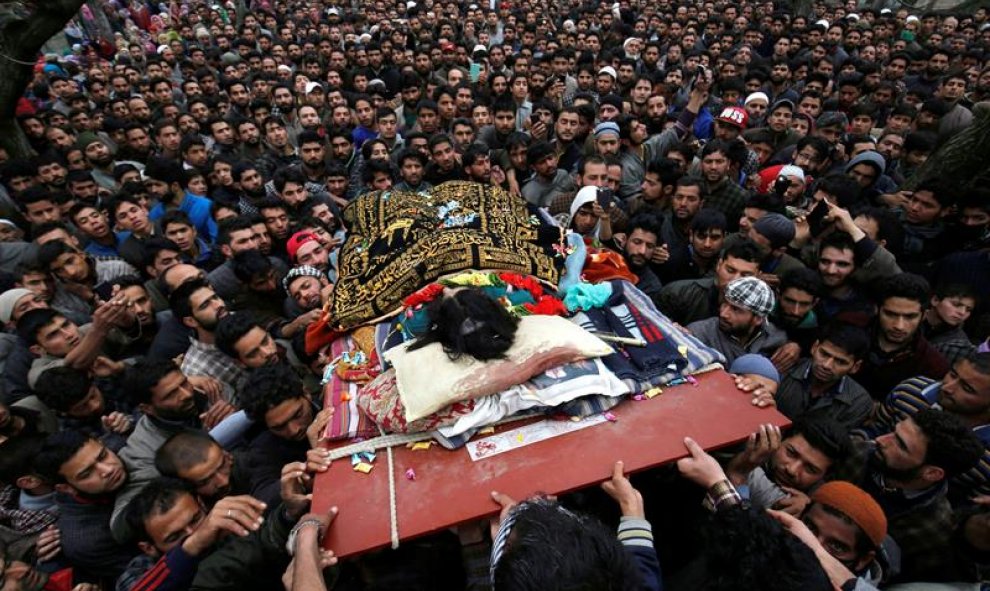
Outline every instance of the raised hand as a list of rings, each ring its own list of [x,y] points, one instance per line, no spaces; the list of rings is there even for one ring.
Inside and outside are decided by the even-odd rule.
[[[61,553],[61,542],[60,531],[57,526],[51,525],[41,532],[38,537],[35,545],[37,558],[37,562],[46,562],[52,560]]]
[[[490,528],[492,540],[496,537],[502,521],[508,516],[510,512],[518,503],[511,497],[505,494],[493,490],[490,494],[492,500],[501,506],[501,510],[498,516],[490,519]]]
[[[623,472],[624,465],[621,460],[614,463],[611,479],[602,483],[601,487],[610,497],[618,503],[623,516],[641,518],[645,518],[645,512],[642,495],[631,483]]]
[[[707,490],[719,482],[726,479],[726,474],[718,462],[690,437],[684,438],[684,444],[690,455],[677,461],[678,469],[684,477]]]

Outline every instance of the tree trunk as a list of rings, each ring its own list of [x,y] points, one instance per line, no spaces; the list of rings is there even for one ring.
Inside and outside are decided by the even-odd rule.
[[[905,189],[912,189],[928,179],[938,179],[944,181],[961,190],[978,187],[986,187],[990,182],[990,102],[980,102],[973,107],[974,120],[965,130],[959,132],[935,150],[926,161],[905,184]]]
[[[6,149],[11,157],[22,157],[30,154],[30,148],[15,120],[15,114],[17,103],[32,77],[33,67],[40,49],[49,39],[63,30],[66,24],[78,11],[85,0],[38,0],[32,3],[6,2],[0,3],[0,71],[0,145]]]

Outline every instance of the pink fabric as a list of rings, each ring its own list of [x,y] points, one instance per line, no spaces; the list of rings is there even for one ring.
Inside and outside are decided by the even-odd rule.
[[[405,412],[399,394],[394,369],[389,369],[363,388],[358,397],[358,405],[363,412],[386,431],[394,433],[409,433],[431,431],[443,426],[454,424],[459,417],[472,413],[476,403],[472,400],[455,403],[425,418],[406,423]]]
[[[330,440],[340,440],[358,437],[369,437],[378,435],[378,430],[374,423],[365,416],[358,407],[358,395],[361,388],[360,384],[343,380],[337,373],[333,372],[329,380],[324,386],[324,407],[330,406],[334,408],[335,413],[330,425],[329,436]],[[357,348],[351,336],[345,335],[334,339],[330,345],[329,356],[330,360],[337,360],[344,352],[356,352]]]

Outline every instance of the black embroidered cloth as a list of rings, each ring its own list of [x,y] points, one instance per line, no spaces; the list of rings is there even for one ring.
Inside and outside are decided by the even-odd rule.
[[[456,181],[442,184],[424,193],[377,191],[360,196],[344,210],[343,217],[349,233],[339,255],[339,273],[330,308],[331,324],[339,329],[347,329],[392,313],[400,308],[402,300],[425,285],[445,275],[471,269],[486,271],[509,271],[529,275],[556,285],[563,260],[554,248],[561,240],[560,229],[543,221],[524,201],[499,188],[477,183]]]

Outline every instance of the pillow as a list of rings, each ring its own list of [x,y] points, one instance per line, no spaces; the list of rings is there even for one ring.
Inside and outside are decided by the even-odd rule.
[[[611,354],[614,350],[599,338],[565,319],[555,316],[534,315],[521,318],[513,342],[504,359],[483,362],[465,355],[456,361],[450,359],[438,342],[410,352],[408,343],[385,352],[386,359],[395,368],[398,390],[406,415],[406,421],[411,422],[427,416],[455,402],[473,399],[505,390],[553,367],[577,360],[600,357]]]

